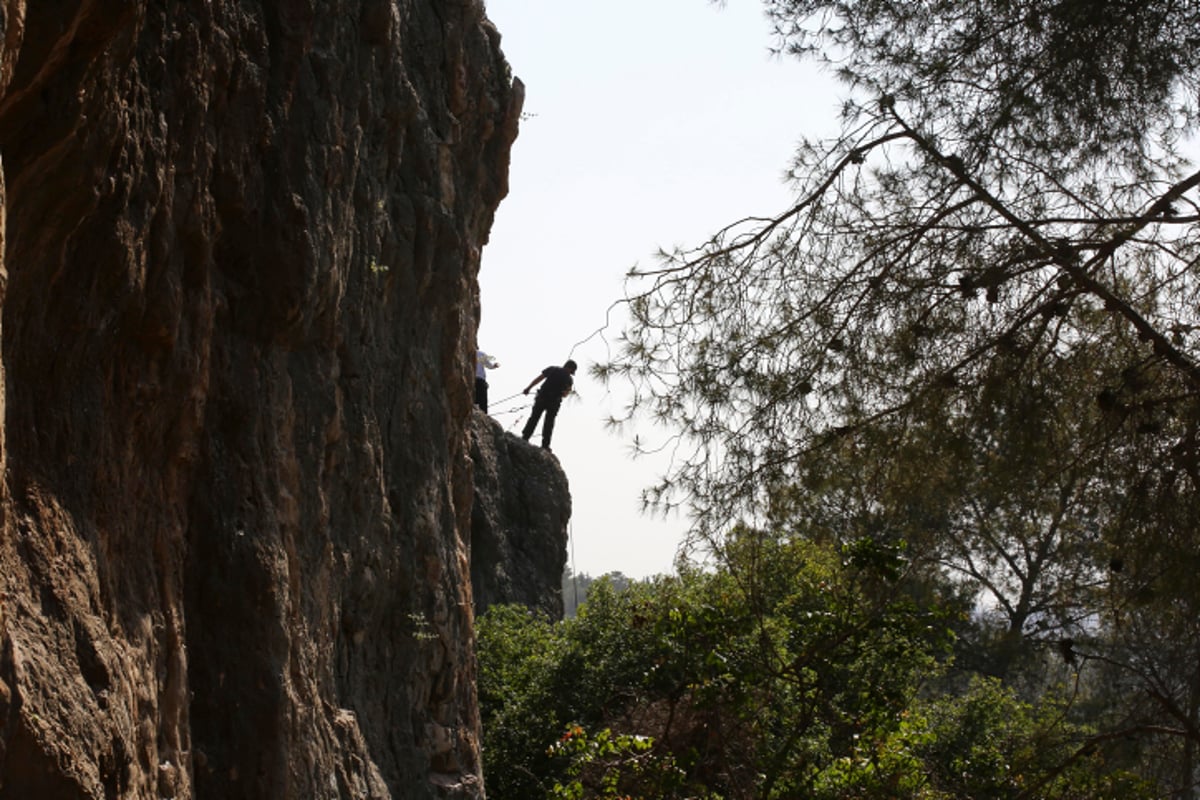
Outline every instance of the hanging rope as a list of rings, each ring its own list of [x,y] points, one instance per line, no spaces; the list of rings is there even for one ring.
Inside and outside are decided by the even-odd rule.
[[[585,338],[573,344],[568,354],[568,358],[571,358],[575,350],[595,337],[600,336],[606,347],[606,352],[611,353],[611,345],[603,334],[611,325],[611,314],[614,308],[621,304],[627,303],[628,299],[622,299],[612,302],[605,312],[605,320],[604,325],[594,331]]]
[[[571,551],[571,567],[574,598],[574,607],[575,613],[577,616],[580,602],[579,598],[578,575],[576,567],[575,550],[575,538],[573,534],[573,522],[568,522],[568,532]]]

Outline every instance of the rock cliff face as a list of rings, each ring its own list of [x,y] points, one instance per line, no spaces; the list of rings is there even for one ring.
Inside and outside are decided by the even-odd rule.
[[[0,798],[480,798],[467,535],[473,493],[467,434],[479,256],[505,185],[521,101],[479,0],[0,0],[0,248],[4,401],[0,467]]]
[[[471,571],[476,613],[482,613],[490,604],[519,603],[545,612],[553,621],[563,618],[561,579],[566,563],[570,496],[566,477],[554,456],[509,434],[495,420],[476,410],[471,425],[471,452],[475,474],[475,498],[472,512]]]

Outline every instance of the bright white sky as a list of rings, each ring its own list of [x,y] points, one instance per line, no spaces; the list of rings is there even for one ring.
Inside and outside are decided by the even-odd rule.
[[[527,90],[524,121],[513,151],[509,195],[500,205],[481,268],[482,316],[478,344],[502,363],[489,377],[492,415],[515,434],[528,418],[527,397],[511,399],[547,366],[564,362],[576,344],[604,326],[607,308],[622,296],[623,275],[634,265],[651,266],[658,248],[697,244],[721,227],[745,216],[776,214],[790,201],[781,179],[800,136],[833,133],[837,101],[832,79],[811,66],[769,55],[770,30],[759,0],[729,0],[723,8],[705,0],[487,0],[488,15],[502,33],[502,49]],[[603,423],[623,401],[587,376],[588,366],[607,359],[605,339],[597,337],[574,348],[577,395],[563,402],[552,445],[568,477],[573,500],[571,561],[574,571],[595,576],[618,570],[634,578],[669,572],[689,520],[646,516],[640,509],[640,493],[665,468],[665,462],[630,458],[630,438],[607,431]],[[617,309],[604,336],[615,345],[626,317]],[[663,441],[668,434],[645,427],[637,431],[644,441]]]

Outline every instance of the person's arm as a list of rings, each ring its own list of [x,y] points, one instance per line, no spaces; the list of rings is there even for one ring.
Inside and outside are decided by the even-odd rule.
[[[544,380],[545,376],[544,374],[541,374],[536,378],[523,390],[523,394],[527,395],[531,389],[543,380]]]

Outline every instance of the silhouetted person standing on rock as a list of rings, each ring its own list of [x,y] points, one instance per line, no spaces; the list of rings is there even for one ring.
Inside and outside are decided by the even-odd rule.
[[[532,435],[542,414],[546,413],[542,431],[542,447],[549,451],[555,420],[563,399],[569,394],[573,386],[573,377],[578,365],[572,360],[567,360],[562,367],[549,366],[522,391],[526,396],[532,388],[538,384],[544,382],[536,394],[532,414],[523,430],[522,437],[527,442]]]

